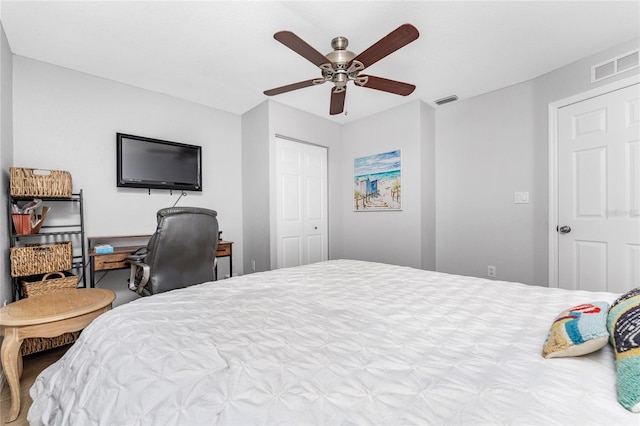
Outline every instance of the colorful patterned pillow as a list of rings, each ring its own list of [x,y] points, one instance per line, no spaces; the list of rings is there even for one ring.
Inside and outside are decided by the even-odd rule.
[[[606,327],[608,303],[600,301],[576,306],[562,312],[553,323],[543,347],[542,355],[547,358],[578,356],[594,352],[605,346],[609,338],[609,334]]]
[[[626,293],[618,298],[612,305],[608,313],[607,324],[616,358],[617,386],[617,397],[621,405],[633,412],[640,413],[640,287]]]

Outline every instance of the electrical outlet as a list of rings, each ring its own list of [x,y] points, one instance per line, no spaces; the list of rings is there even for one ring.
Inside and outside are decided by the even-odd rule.
[[[256,267],[255,260],[251,260],[251,269],[254,273],[256,271]]]
[[[496,267],[491,265],[489,265],[488,268],[488,276],[494,278],[496,277]]]

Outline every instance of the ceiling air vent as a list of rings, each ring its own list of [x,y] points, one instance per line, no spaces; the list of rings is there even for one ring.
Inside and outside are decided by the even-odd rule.
[[[639,49],[621,55],[599,64],[592,66],[591,71],[591,81],[592,83],[608,78],[639,66],[640,64],[640,49]]]
[[[439,105],[444,105],[444,104],[456,101],[459,98],[455,95],[451,95],[441,99],[434,101],[435,104],[441,106]]]

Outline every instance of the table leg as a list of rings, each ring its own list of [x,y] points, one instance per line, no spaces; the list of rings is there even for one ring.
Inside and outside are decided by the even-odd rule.
[[[20,348],[22,341],[18,339],[18,330],[13,327],[5,327],[5,334],[0,353],[2,367],[6,377],[10,389],[11,399],[11,406],[7,422],[11,422],[16,419],[20,411],[20,377],[22,370],[22,361],[20,353]]]
[[[21,379],[23,372],[23,358],[21,354],[21,342],[18,350],[17,363],[18,367],[17,368],[18,374],[18,378]]]

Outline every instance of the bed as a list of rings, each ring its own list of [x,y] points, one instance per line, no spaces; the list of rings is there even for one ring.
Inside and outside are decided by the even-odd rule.
[[[640,425],[640,415],[629,412],[616,401],[615,353],[610,345],[586,356],[544,359],[540,351],[556,316],[569,306],[600,300],[612,303],[619,295],[554,289],[432,272],[406,267],[351,260],[334,260],[315,264],[246,275],[151,296],[118,307],[95,320],[60,360],[41,373],[30,390],[33,402],[27,416],[30,424],[103,425],[298,424],[591,424]]]

